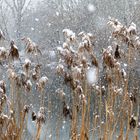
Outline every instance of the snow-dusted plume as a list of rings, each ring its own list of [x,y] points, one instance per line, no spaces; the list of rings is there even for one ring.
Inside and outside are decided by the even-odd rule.
[[[38,83],[36,83],[36,87],[38,90],[39,91],[43,91],[41,90],[45,89],[45,87],[48,81],[48,78],[45,76],[44,76],[40,78]]]
[[[25,60],[25,64],[29,64],[30,66],[31,62],[27,57]]]
[[[76,36],[75,35],[75,34],[72,30],[68,29],[65,29],[62,31],[66,37]]]
[[[73,41],[73,44],[76,40],[76,36],[74,32],[72,30],[68,29],[65,29],[62,31],[64,35],[67,39],[67,42],[72,43]]]
[[[23,65],[23,67],[27,75],[28,75],[28,73],[30,69],[31,65],[31,61],[29,59],[25,59],[25,61]]]
[[[135,24],[132,22],[130,26],[128,28],[128,30],[127,30],[130,35],[136,35],[136,24]]]
[[[7,53],[6,48],[2,47],[0,47],[0,60],[5,60],[7,57]]]
[[[87,80],[89,84],[93,84],[97,82],[97,69],[93,67],[91,69],[90,67],[87,71]]]

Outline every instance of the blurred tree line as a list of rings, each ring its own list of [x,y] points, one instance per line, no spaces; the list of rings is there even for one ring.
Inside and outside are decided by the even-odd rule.
[[[62,33],[61,33],[64,28],[70,28],[76,32],[83,31],[87,32],[91,32],[98,36],[97,39],[99,46],[107,45],[105,43],[109,43],[107,39],[108,35],[106,23],[107,23],[109,16],[117,18],[124,24],[129,25],[132,21],[139,27],[140,24],[139,19],[140,17],[139,12],[140,0],[99,0],[101,1],[95,0],[68,0],[70,1],[64,0],[44,0],[36,2],[28,0],[0,0],[0,27],[4,32],[8,39],[14,39],[19,40],[20,37],[27,36],[33,38],[33,40],[40,44],[43,47],[53,47],[60,43],[59,41],[63,41]]]

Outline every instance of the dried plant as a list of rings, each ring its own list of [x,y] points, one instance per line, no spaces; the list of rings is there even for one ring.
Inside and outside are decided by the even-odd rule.
[[[63,113],[64,117],[70,116],[69,117],[71,120],[72,118],[72,112],[70,108],[66,103],[67,102],[63,101]]]
[[[62,63],[59,64],[56,69],[57,69],[57,73],[64,78],[64,83],[70,87],[72,91],[72,100],[73,98],[72,107],[72,113],[70,113],[70,111],[65,101],[63,101],[63,114],[66,118],[69,114],[72,114],[71,119],[72,119],[71,132],[71,138],[73,139],[77,139],[77,125],[77,120],[79,109],[79,103],[81,102],[83,112],[81,112],[82,118],[81,130],[83,130],[80,132],[85,134],[86,135],[82,138],[84,139],[87,135],[85,132],[86,127],[82,125],[85,123],[85,108],[87,107],[87,103],[86,96],[88,93],[86,92],[87,88],[84,86],[85,82],[87,79],[87,70],[94,66],[98,68],[98,61],[94,54],[94,50],[93,52],[95,46],[93,44],[95,40],[95,37],[90,33],[81,32],[76,37],[76,35],[73,31],[68,29],[64,29],[63,32],[66,40],[61,48],[59,46],[58,50],[61,56]],[[80,40],[81,42],[78,41]]]
[[[48,81],[48,78],[45,76],[44,76],[40,78],[37,84],[37,88],[39,91],[43,91],[43,90],[45,87]]]
[[[3,40],[1,39],[5,40],[4,34],[2,30],[0,28],[0,40]]]
[[[114,55],[115,59],[117,59],[122,58],[120,56],[119,49],[119,45],[116,45],[116,49]]]
[[[14,41],[11,41],[10,46],[11,47],[9,51],[9,58],[13,60],[18,59],[19,59],[19,52],[17,46],[16,46]]]
[[[64,73],[64,66],[61,64],[59,64],[56,68],[56,70],[59,75],[63,75]]]
[[[40,139],[41,128],[43,124],[44,124],[46,120],[45,113],[45,108],[44,107],[40,107],[40,109],[37,115],[36,121],[37,123],[37,127],[36,140]]]
[[[35,81],[39,80],[40,76],[40,73],[41,65],[39,65],[37,64],[33,70],[32,73],[32,79]]]
[[[136,127],[136,118],[132,116],[130,120],[130,124],[129,122],[130,126],[131,129]]]
[[[7,53],[8,55],[6,48],[2,47],[0,47],[0,60],[2,61],[7,59]]]
[[[39,64],[38,54],[42,54],[38,45],[29,38],[25,38],[21,39],[25,42],[26,47],[25,51],[30,54],[33,54],[37,60],[37,63],[34,63],[34,58],[27,59],[27,57],[23,63],[20,57],[20,53],[13,40],[12,42],[11,40],[9,52],[4,47],[0,47],[0,61],[6,63],[5,69],[7,69],[7,74],[8,80],[0,80],[0,139],[5,140],[13,139],[18,140],[24,139],[24,135],[26,135],[26,129],[28,129],[27,125],[28,117],[31,117],[31,123],[36,123],[36,133],[33,137],[37,140],[41,138],[41,133],[44,129],[43,125],[47,125],[52,129],[50,124],[52,120],[52,110],[59,110],[56,114],[57,121],[56,126],[58,131],[56,135],[58,135],[60,129],[65,120],[70,123],[70,140],[81,140],[96,139],[97,137],[104,140],[113,139],[117,134],[117,139],[120,140],[124,139],[128,140],[130,133],[134,134],[133,139],[138,139],[139,113],[139,98],[138,96],[139,90],[137,86],[139,82],[135,79],[133,80],[131,72],[135,70],[135,61],[140,58],[137,51],[140,47],[140,42],[136,25],[132,22],[129,26],[124,25],[116,19],[111,18],[108,23],[112,30],[112,33],[111,37],[113,41],[109,46],[103,46],[102,59],[96,57],[96,49],[95,36],[91,33],[81,32],[78,34],[69,29],[64,29],[63,32],[65,40],[61,47],[56,48],[61,56],[56,67],[56,72],[58,75],[58,80],[64,80],[59,83],[61,88],[57,89],[55,98],[58,98],[57,106],[53,106],[54,101],[50,100],[53,94],[52,95],[46,92],[46,85],[52,82],[47,77],[43,76],[43,65]],[[28,105],[28,102],[34,103],[33,98],[37,98],[36,101],[41,100],[38,112],[32,111],[32,105]],[[9,60],[16,60],[20,60],[22,67],[15,66],[15,62]],[[41,99],[36,97],[36,92],[41,94]],[[0,40],[4,37],[0,29]],[[48,100],[44,100],[46,95]],[[30,95],[26,93],[30,91]],[[124,133],[124,128],[127,131]]]
[[[30,80],[27,80],[25,84],[25,89],[28,93],[29,92],[32,90],[32,84]]]
[[[3,94],[7,93],[6,92],[6,85],[4,81],[2,79],[0,82],[0,87],[3,91]]]
[[[29,38],[24,37],[24,38],[21,39],[25,42],[26,46],[26,47],[25,51],[30,54],[36,54],[34,55],[38,54],[42,54],[37,44],[35,43]]]
[[[24,70],[27,75],[29,75],[29,73],[31,65],[31,61],[29,59],[25,59],[25,63],[23,65]]]
[[[96,75],[99,74],[99,66],[101,65],[95,55],[94,49],[96,46],[94,45],[95,37],[90,33],[81,32],[77,35],[73,31],[68,29],[64,29],[63,32],[65,37],[65,41],[62,47],[58,47],[58,52],[60,53],[61,59],[56,69],[59,76],[62,76],[64,80],[64,84],[70,87],[71,91],[72,100],[71,104],[72,108],[71,135],[71,139],[74,140],[79,138],[82,140],[89,139],[91,111],[90,112],[91,96],[91,92],[94,92],[95,96],[97,96],[94,101],[96,107],[94,108],[97,112],[98,119],[93,117],[93,122],[95,122],[95,126],[92,127],[93,135],[92,139],[94,139],[94,130],[99,131],[99,137],[106,140],[108,139],[112,139],[116,132],[116,127],[120,127],[120,133],[118,139],[122,139],[124,136],[123,132],[125,125],[127,128],[126,139],[128,139],[129,132],[129,128],[136,128],[137,121],[131,116],[134,109],[133,108],[136,104],[136,94],[129,94],[129,90],[128,86],[130,85],[128,70],[122,65],[125,61],[128,65],[127,67],[131,68],[129,65],[131,65],[134,50],[138,49],[140,44],[139,38],[137,32],[136,26],[133,22],[127,27],[122,24],[116,19],[111,18],[108,24],[113,30],[112,37],[115,41],[103,51],[102,57],[103,65],[103,70],[105,73],[104,77],[104,81],[100,81]],[[62,97],[63,103],[63,114],[66,118],[69,113],[69,109],[66,103],[66,94],[64,99]],[[101,121],[104,117],[105,122],[102,125]],[[91,72],[89,77],[87,73],[92,69],[92,73]],[[81,119],[81,123],[77,120],[80,115]],[[118,122],[128,122],[127,126],[123,123]],[[94,69],[93,68],[97,69],[97,72],[93,72]],[[95,128],[97,124],[100,128]],[[80,131],[76,128],[80,126]],[[91,85],[90,80],[90,78],[93,83]],[[134,133],[135,133],[137,138],[136,129]],[[92,78],[91,78],[92,74],[94,73]],[[97,120],[101,120],[98,123]],[[95,78],[97,80],[92,80]]]
[[[33,71],[32,68],[32,62],[28,59],[26,58],[22,66],[22,60],[20,57],[20,53],[14,41],[10,41],[10,48],[8,52],[6,48],[0,46],[0,61],[6,63],[3,67],[4,70],[8,70],[6,75],[8,79],[8,81],[2,80],[0,82],[0,130],[1,136],[0,134],[0,139],[5,140],[11,139],[11,138],[15,140],[21,140],[24,136],[24,130],[28,128],[27,127],[28,114],[32,107],[31,105],[27,105],[25,104],[29,102],[26,93],[28,92],[32,93],[34,85],[32,83],[32,79],[36,81],[38,81],[38,86],[37,90],[42,93],[42,101],[40,102],[44,102],[45,88],[46,85],[49,79],[45,76],[41,77],[42,72],[41,71],[41,66],[38,62],[33,64],[35,65]],[[35,112],[32,112],[32,120],[37,122],[37,130],[41,131],[41,127],[40,126],[44,123],[46,119],[44,107],[40,107],[40,109],[37,116]],[[28,39],[24,39],[26,43],[26,49],[27,53],[31,53],[35,55],[37,57],[36,55],[41,54],[41,52],[36,44],[29,39],[27,38]],[[10,60],[20,60],[21,67],[17,65],[15,67],[15,62]],[[0,41],[4,37],[1,31],[0,34]],[[36,132],[38,133],[36,137],[38,139],[39,135],[38,134],[40,133]],[[5,83],[8,83],[8,87],[6,86],[7,84]],[[44,103],[41,104],[44,106]],[[6,89],[9,88],[8,90]]]
[[[32,121],[36,121],[37,116],[35,112],[32,112]]]

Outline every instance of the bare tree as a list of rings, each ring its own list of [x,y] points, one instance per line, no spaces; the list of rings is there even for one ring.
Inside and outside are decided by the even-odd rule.
[[[31,0],[4,0],[4,1],[8,7],[9,7],[12,12],[12,14],[14,18],[16,30],[16,34],[17,44],[19,47],[21,44],[20,37],[21,39],[21,30],[22,26],[21,28],[23,16],[25,12],[30,4]]]
[[[5,6],[3,0],[0,0],[0,16],[1,14],[0,21],[0,27],[2,31],[3,29],[3,33],[6,38],[4,39],[9,40],[10,40],[10,35],[9,34],[8,27],[9,19],[6,17],[8,17],[7,13],[9,13],[4,11],[8,11],[8,6]]]

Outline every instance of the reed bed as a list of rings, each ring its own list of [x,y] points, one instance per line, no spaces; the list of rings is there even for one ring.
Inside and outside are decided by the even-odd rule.
[[[69,135],[64,139],[79,140],[87,140],[91,139],[108,140],[129,140],[131,135],[133,140],[138,140],[139,118],[139,95],[140,91],[139,86],[140,84],[137,78],[133,80],[134,76],[133,71],[136,65],[135,61],[140,59],[139,51],[140,49],[140,42],[135,24],[131,23],[128,27],[122,24],[116,19],[110,17],[108,24],[109,28],[112,32],[111,36],[112,44],[109,46],[103,46],[102,58],[98,57],[95,51],[96,45],[95,46],[96,37],[91,33],[81,32],[77,34],[69,29],[64,29],[63,34],[65,40],[61,47],[57,47],[57,51],[59,60],[56,69],[56,77],[63,81],[58,84],[60,87],[56,91],[57,100],[55,102],[57,105],[57,111],[55,114],[56,121],[55,122],[56,126],[55,131],[52,126],[53,122],[52,115],[55,111],[52,97],[46,89],[49,79],[46,75],[46,73],[42,67],[40,60],[42,53],[38,45],[29,38],[25,37],[21,39],[25,47],[25,55],[24,62],[20,56],[20,52],[14,41],[9,42],[10,46],[8,49],[0,46],[0,59],[3,64],[2,66],[5,72],[7,70],[7,79],[1,79],[0,84],[0,140],[18,140],[27,139],[28,131],[28,127],[27,123],[29,119],[36,127],[35,132],[30,139],[40,140],[41,139],[62,139],[62,134],[60,134],[60,130],[63,125],[63,122],[69,123],[70,129]],[[34,101],[34,96],[37,92],[37,101]],[[38,103],[39,107],[37,110],[33,107]],[[18,62],[18,71],[14,62]],[[47,136],[48,132],[51,135]]]

